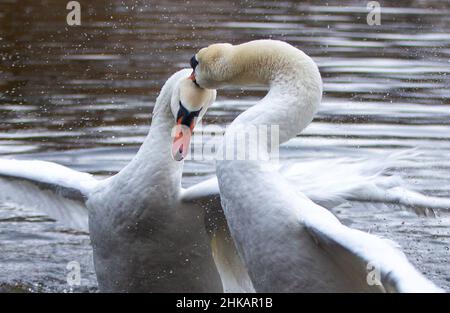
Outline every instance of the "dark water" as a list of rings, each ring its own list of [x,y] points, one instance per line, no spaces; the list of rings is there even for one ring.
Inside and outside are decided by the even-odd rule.
[[[188,65],[187,61],[197,49],[215,42],[238,43],[254,39],[269,38],[285,40],[308,53],[319,64],[324,80],[325,95],[323,106],[315,121],[306,131],[283,148],[281,158],[300,162],[305,159],[347,156],[374,156],[418,146],[422,154],[414,167],[397,169],[397,173],[415,184],[417,190],[430,195],[450,197],[450,3],[446,1],[380,1],[382,7],[381,26],[369,26],[366,22],[366,1],[88,1],[82,1],[82,26],[70,27],[66,24],[66,1],[0,0],[0,156],[56,161],[73,168],[101,175],[116,173],[131,159],[147,132],[156,95],[163,83],[173,72]],[[66,283],[67,263],[75,260],[81,264],[82,284],[73,291],[94,291],[96,287],[88,236],[67,229],[37,212],[0,203],[0,291],[72,291]],[[450,219],[445,216],[434,218],[420,217],[402,208],[375,204],[350,203],[335,212],[346,224],[396,240],[417,267],[439,286],[450,289]],[[220,91],[217,104],[209,111],[205,122],[225,125],[262,95],[261,91],[237,91]],[[184,185],[189,185],[214,171],[212,163],[191,161],[186,165]]]

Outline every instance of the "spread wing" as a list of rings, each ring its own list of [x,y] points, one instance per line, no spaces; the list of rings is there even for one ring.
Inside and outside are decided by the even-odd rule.
[[[51,162],[5,159],[0,159],[0,202],[6,202],[27,208],[32,208],[42,212],[70,227],[88,232],[88,212],[85,203],[91,191],[97,186],[98,182],[92,175],[72,170],[68,168]]]
[[[403,253],[397,247],[395,243],[361,231],[344,226],[334,215],[324,208],[305,198],[301,200],[304,210],[298,215],[300,224],[306,227],[318,246],[323,249],[348,273],[354,277],[359,277],[361,281],[365,281],[369,286],[378,286],[382,291],[391,292],[443,292],[414,268]]]

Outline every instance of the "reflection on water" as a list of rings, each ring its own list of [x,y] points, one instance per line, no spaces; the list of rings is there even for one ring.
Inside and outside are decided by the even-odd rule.
[[[0,156],[45,159],[101,175],[114,173],[124,166],[136,152],[147,131],[156,94],[168,76],[180,68],[188,66],[189,57],[199,48],[218,41],[237,43],[260,38],[270,38],[286,40],[310,54],[319,65],[324,79],[325,95],[323,105],[315,121],[302,135],[291,141],[282,150],[281,158],[299,162],[306,159],[344,156],[370,156],[420,146],[421,155],[416,166],[393,170],[415,184],[418,190],[432,195],[450,197],[450,61],[450,5],[445,1],[401,0],[382,8],[382,26],[367,26],[365,1],[327,1],[327,5],[311,1],[113,1],[82,1],[82,27],[68,27],[65,23],[66,12],[64,0],[0,0]],[[93,291],[96,287],[88,236],[70,231],[36,212],[2,203],[0,210],[0,290],[62,291],[70,289],[66,284],[67,262],[75,260],[81,263],[83,287],[76,287],[74,291]],[[381,204],[350,203],[334,211],[348,225],[390,238],[399,242],[414,264],[440,286],[450,289],[449,247],[450,243],[450,221],[446,216],[434,219],[419,217],[398,207],[387,207]],[[219,93],[218,102],[208,113],[205,123],[226,124],[264,94],[260,91],[229,91]],[[210,162],[191,162],[186,163],[184,184],[189,186],[215,170]]]

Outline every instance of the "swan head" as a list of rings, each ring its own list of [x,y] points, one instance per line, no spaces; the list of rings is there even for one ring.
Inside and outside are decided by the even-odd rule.
[[[213,44],[200,50],[191,58],[190,63],[193,70],[191,77],[200,86],[206,88],[217,89],[225,87],[245,87],[262,86],[267,87],[274,77],[275,71],[280,69],[280,64],[287,64],[299,56],[293,55],[299,52],[299,50],[284,42],[275,40],[255,40],[249,42],[237,45],[226,43]]]
[[[175,126],[172,133],[173,140],[172,147],[172,155],[175,161],[182,161],[188,154],[190,141],[193,131],[196,125],[202,118],[211,104],[216,100],[216,90],[200,88],[192,79],[186,77],[180,80],[173,93],[170,105],[172,114],[174,118]]]
[[[283,82],[295,80],[302,81],[314,81],[314,84],[321,84],[320,74],[314,61],[308,56],[300,50],[286,42],[275,40],[264,40],[255,40],[236,45],[225,43],[213,44],[200,50],[192,57],[190,61],[193,71],[191,77],[200,86],[206,88],[217,89],[225,87],[252,87],[256,86],[269,87],[276,80]]]
[[[191,78],[195,83],[202,87],[216,89],[231,85],[239,76],[243,69],[240,65],[241,63],[237,64],[233,59],[235,46],[228,43],[217,43],[219,44],[214,44],[202,49],[190,59],[190,64],[193,70]],[[239,85],[237,81],[235,85]]]

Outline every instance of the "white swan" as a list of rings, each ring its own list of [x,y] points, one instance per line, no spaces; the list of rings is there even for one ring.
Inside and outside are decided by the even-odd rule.
[[[128,165],[116,175],[103,181],[96,180],[89,174],[77,172],[53,163],[38,161],[0,160],[0,201],[9,201],[41,209],[52,217],[65,221],[68,225],[86,230],[88,218],[90,235],[94,253],[94,262],[100,291],[187,292],[222,292],[222,284],[211,254],[209,237],[205,230],[203,218],[204,212],[202,208],[191,203],[181,202],[181,180],[183,163],[172,160],[171,153],[177,159],[181,159],[187,152],[188,140],[172,149],[172,129],[178,122],[192,129],[196,120],[201,119],[207,109],[215,99],[215,91],[198,88],[188,77],[190,70],[182,70],[172,76],[162,89],[155,106],[150,131],[138,153]],[[177,137],[184,136],[181,131]]]
[[[269,162],[224,160],[217,162],[216,171],[219,182],[222,204],[231,233],[239,253],[248,269],[254,287],[257,292],[318,292],[369,291],[433,292],[442,291],[421,275],[407,260],[403,253],[390,243],[375,236],[346,227],[327,210],[311,201],[296,189]],[[228,44],[215,44],[201,50],[190,60],[194,70],[192,77],[200,87],[216,89],[229,86],[269,86],[269,92],[259,103],[238,116],[227,130],[224,141],[224,150],[235,145],[236,134],[245,134],[252,125],[280,125],[280,142],[284,142],[295,136],[310,123],[321,101],[322,85],[320,74],[315,63],[301,51],[284,42],[265,40],[259,40],[235,46]],[[216,256],[216,262],[227,267],[226,254]],[[269,151],[264,145],[260,151]]]

